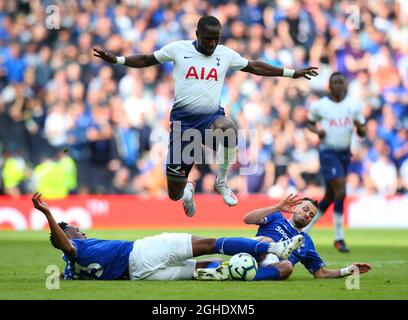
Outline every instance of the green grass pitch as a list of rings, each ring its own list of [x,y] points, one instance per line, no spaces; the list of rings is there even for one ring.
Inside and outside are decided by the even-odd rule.
[[[301,264],[296,265],[294,272],[288,280],[279,282],[274,281],[252,282],[231,281],[217,282],[191,281],[61,281],[59,290],[48,290],[45,285],[47,276],[46,269],[48,265],[57,265],[62,271],[64,266],[60,252],[49,245],[48,232],[26,232],[0,231],[0,300],[19,299],[122,299],[181,300],[185,299],[198,300],[221,299],[225,300],[324,299],[408,299],[408,230],[380,230],[376,229],[366,230],[351,229],[346,231],[346,237],[352,253],[343,254],[334,250],[332,243],[333,230],[317,229],[312,231],[311,235],[314,240],[317,250],[326,263],[328,268],[344,267],[353,262],[368,262],[374,267],[369,273],[361,275],[358,289],[350,290],[346,288],[346,279],[316,280],[309,274]],[[162,230],[114,231],[90,230],[86,236],[104,239],[116,239],[131,240],[160,233]],[[176,230],[203,236],[215,237],[226,236],[254,236],[250,230]]]

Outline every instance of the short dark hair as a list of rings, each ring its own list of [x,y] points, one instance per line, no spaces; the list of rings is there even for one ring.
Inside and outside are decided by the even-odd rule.
[[[318,207],[318,201],[310,198],[309,197],[305,197],[300,200],[304,201],[308,201],[312,203],[317,209]]]
[[[341,72],[337,71],[335,72],[334,72],[330,75],[329,82],[331,82],[333,78],[337,76],[341,76],[341,77],[345,78],[345,74]]]
[[[67,228],[68,224],[64,222],[60,222],[59,224],[58,222],[59,227],[63,230],[65,230]],[[56,244],[55,241],[55,240],[52,235],[52,233],[50,233],[50,239],[51,243],[55,248],[59,249]]]
[[[197,25],[197,29],[200,33],[206,26],[217,26],[221,28],[221,24],[219,20],[216,17],[212,16],[204,16],[200,18]]]

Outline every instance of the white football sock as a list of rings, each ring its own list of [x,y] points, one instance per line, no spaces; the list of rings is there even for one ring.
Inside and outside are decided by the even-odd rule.
[[[192,193],[190,189],[186,186],[184,190],[184,193],[182,199],[184,201],[191,201],[192,197]]]
[[[230,148],[222,146],[221,146],[219,150],[219,156],[223,158],[223,162],[222,160],[219,166],[218,180],[226,180],[227,177],[227,173],[229,169],[234,162],[236,157],[237,149],[237,147]]]
[[[335,240],[343,240],[344,238],[343,219],[343,215],[340,213],[336,213],[335,211],[334,216],[334,232]]]

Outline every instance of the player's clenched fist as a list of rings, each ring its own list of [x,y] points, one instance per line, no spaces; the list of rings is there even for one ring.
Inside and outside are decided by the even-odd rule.
[[[95,56],[102,59],[107,62],[112,63],[117,63],[117,57],[111,53],[107,51],[101,49],[95,48],[93,48],[94,52],[94,56]]]

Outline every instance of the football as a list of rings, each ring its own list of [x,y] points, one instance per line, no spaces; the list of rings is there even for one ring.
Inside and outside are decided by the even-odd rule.
[[[232,279],[239,280],[250,281],[254,279],[256,275],[258,268],[257,262],[254,257],[247,253],[238,253],[231,257],[228,265],[230,274]]]

